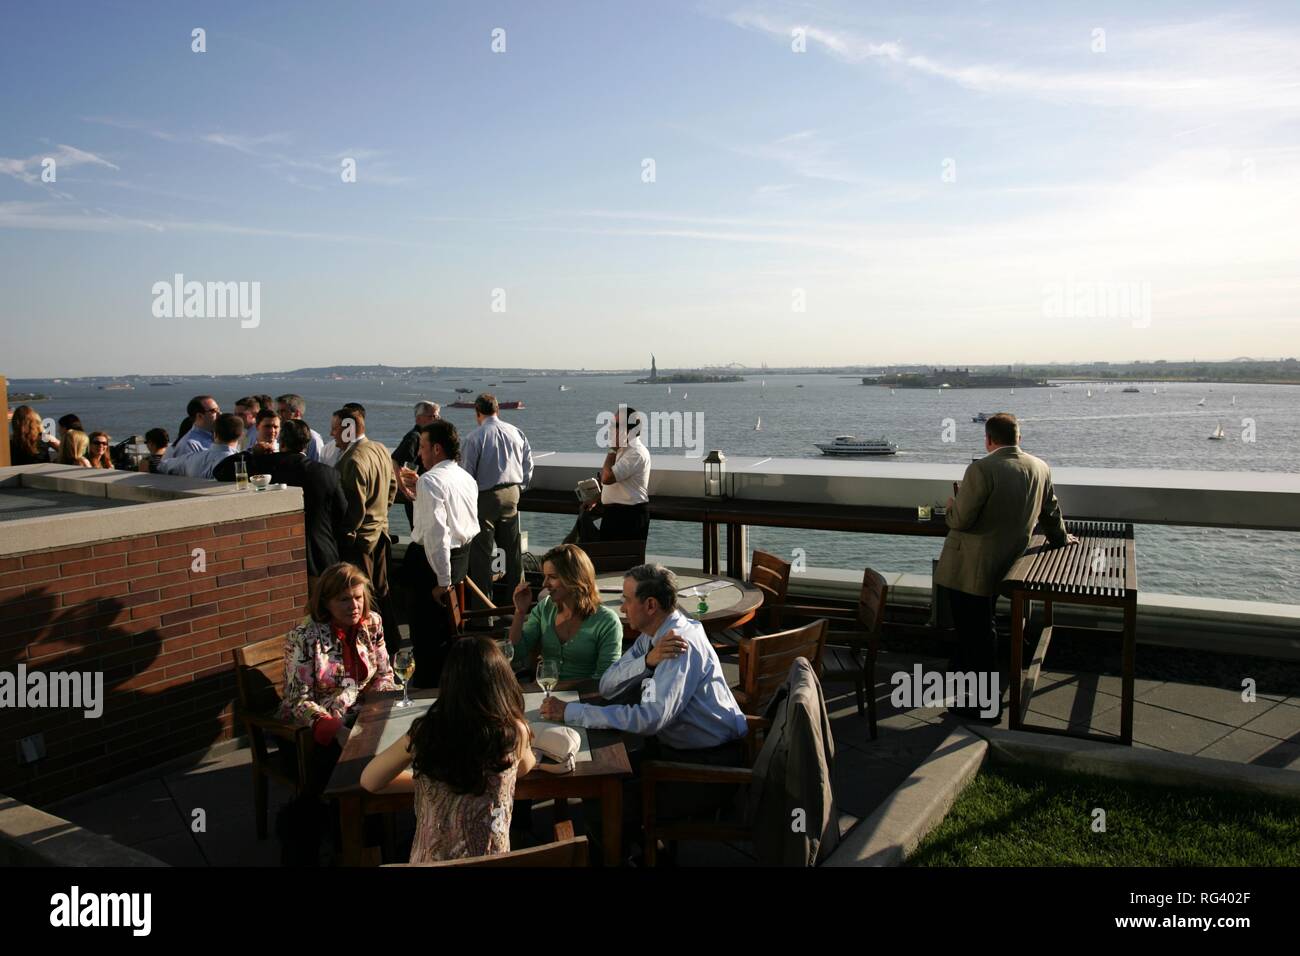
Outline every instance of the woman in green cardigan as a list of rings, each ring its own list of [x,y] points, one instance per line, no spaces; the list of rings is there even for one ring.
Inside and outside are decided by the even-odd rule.
[[[623,628],[617,613],[600,602],[594,569],[587,554],[574,544],[564,544],[550,550],[543,557],[544,592],[541,601],[533,608],[531,590],[526,582],[521,582],[513,594],[515,612],[509,637],[514,647],[514,661],[530,663],[539,649],[542,659],[559,661],[559,681],[597,679],[621,657]]]

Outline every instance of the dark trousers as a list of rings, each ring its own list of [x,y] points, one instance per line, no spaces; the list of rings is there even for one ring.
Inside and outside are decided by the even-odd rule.
[[[391,658],[401,646],[402,640],[397,619],[393,610],[388,578],[389,572],[390,539],[386,533],[381,533],[375,548],[369,552],[357,543],[341,543],[339,550],[340,560],[357,566],[369,577],[383,623],[386,650]]]
[[[479,589],[499,606],[510,606],[514,589],[522,578],[522,560],[518,510],[520,489],[517,484],[478,492],[478,512],[480,531],[470,544],[470,576]],[[493,561],[495,550],[498,546],[505,554],[504,576],[501,582],[504,595],[493,595]],[[469,604],[476,607],[483,606],[476,596]]]
[[[981,596],[953,590],[948,590],[948,597],[958,641],[950,666],[953,671],[997,674],[999,670],[997,635],[995,619],[996,596]]]
[[[575,526],[565,538],[563,543],[578,543],[613,541],[647,540],[649,526],[648,505],[643,503],[635,506],[598,504],[595,508],[581,510]],[[601,523],[597,525],[598,518]]]
[[[412,650],[415,656],[416,668],[411,682],[413,688],[429,688],[438,686],[442,666],[450,643],[455,637],[447,606],[433,598],[432,589],[440,584],[421,546],[413,541],[408,544],[403,566],[403,583],[407,596],[407,614]],[[451,580],[444,583],[450,588],[463,580],[468,570],[470,546],[451,549]]]

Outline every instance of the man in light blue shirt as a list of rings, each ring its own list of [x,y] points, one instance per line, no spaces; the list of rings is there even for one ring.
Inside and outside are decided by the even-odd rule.
[[[215,425],[213,442],[207,450],[189,455],[181,462],[184,474],[190,477],[214,480],[214,471],[217,465],[226,458],[238,453],[240,443],[244,433],[244,425],[241,416],[227,413],[219,416]]]
[[[522,577],[522,560],[518,514],[519,494],[531,481],[533,466],[531,449],[525,434],[514,425],[501,421],[498,416],[499,404],[495,396],[484,392],[476,398],[475,409],[479,427],[469,434],[462,445],[461,465],[477,482],[479,493],[477,506],[480,531],[471,544],[469,564],[469,577],[485,595],[492,595],[494,554],[497,548],[504,554],[504,577],[501,583],[506,597],[493,603],[509,605],[509,597]]]
[[[574,702],[566,704],[550,697],[542,703],[542,717],[592,729],[611,729],[656,738],[661,746],[675,752],[666,759],[682,759],[680,752],[724,750],[727,757],[739,759],[740,747],[727,747],[745,738],[748,724],[723,674],[722,665],[701,624],[676,608],[676,579],[672,572],[658,564],[637,566],[628,571],[623,582],[623,606],[631,626],[640,632],[635,644],[600,679],[600,694],[609,700],[640,684],[639,704],[599,706]]]
[[[186,473],[184,459],[194,454],[206,451],[214,441],[213,430],[216,421],[221,412],[218,404],[210,395],[195,396],[187,405],[187,413],[192,419],[192,427],[171,445],[158,466],[158,473],[178,475]]]

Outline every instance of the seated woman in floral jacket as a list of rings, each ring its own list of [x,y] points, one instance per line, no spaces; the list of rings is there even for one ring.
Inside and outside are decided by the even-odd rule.
[[[315,741],[323,747],[341,739],[349,718],[366,690],[396,690],[396,686],[385,643],[380,614],[372,609],[373,599],[369,579],[357,566],[341,562],[328,567],[320,576],[316,592],[310,604],[310,619],[297,627],[287,636],[285,651],[285,682],[280,715],[301,725],[312,725]]]

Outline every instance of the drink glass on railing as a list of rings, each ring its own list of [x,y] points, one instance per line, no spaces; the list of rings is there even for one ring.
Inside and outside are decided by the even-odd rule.
[[[237,490],[242,491],[248,490],[250,486],[247,468],[247,462],[241,458],[235,462],[235,485]]]

